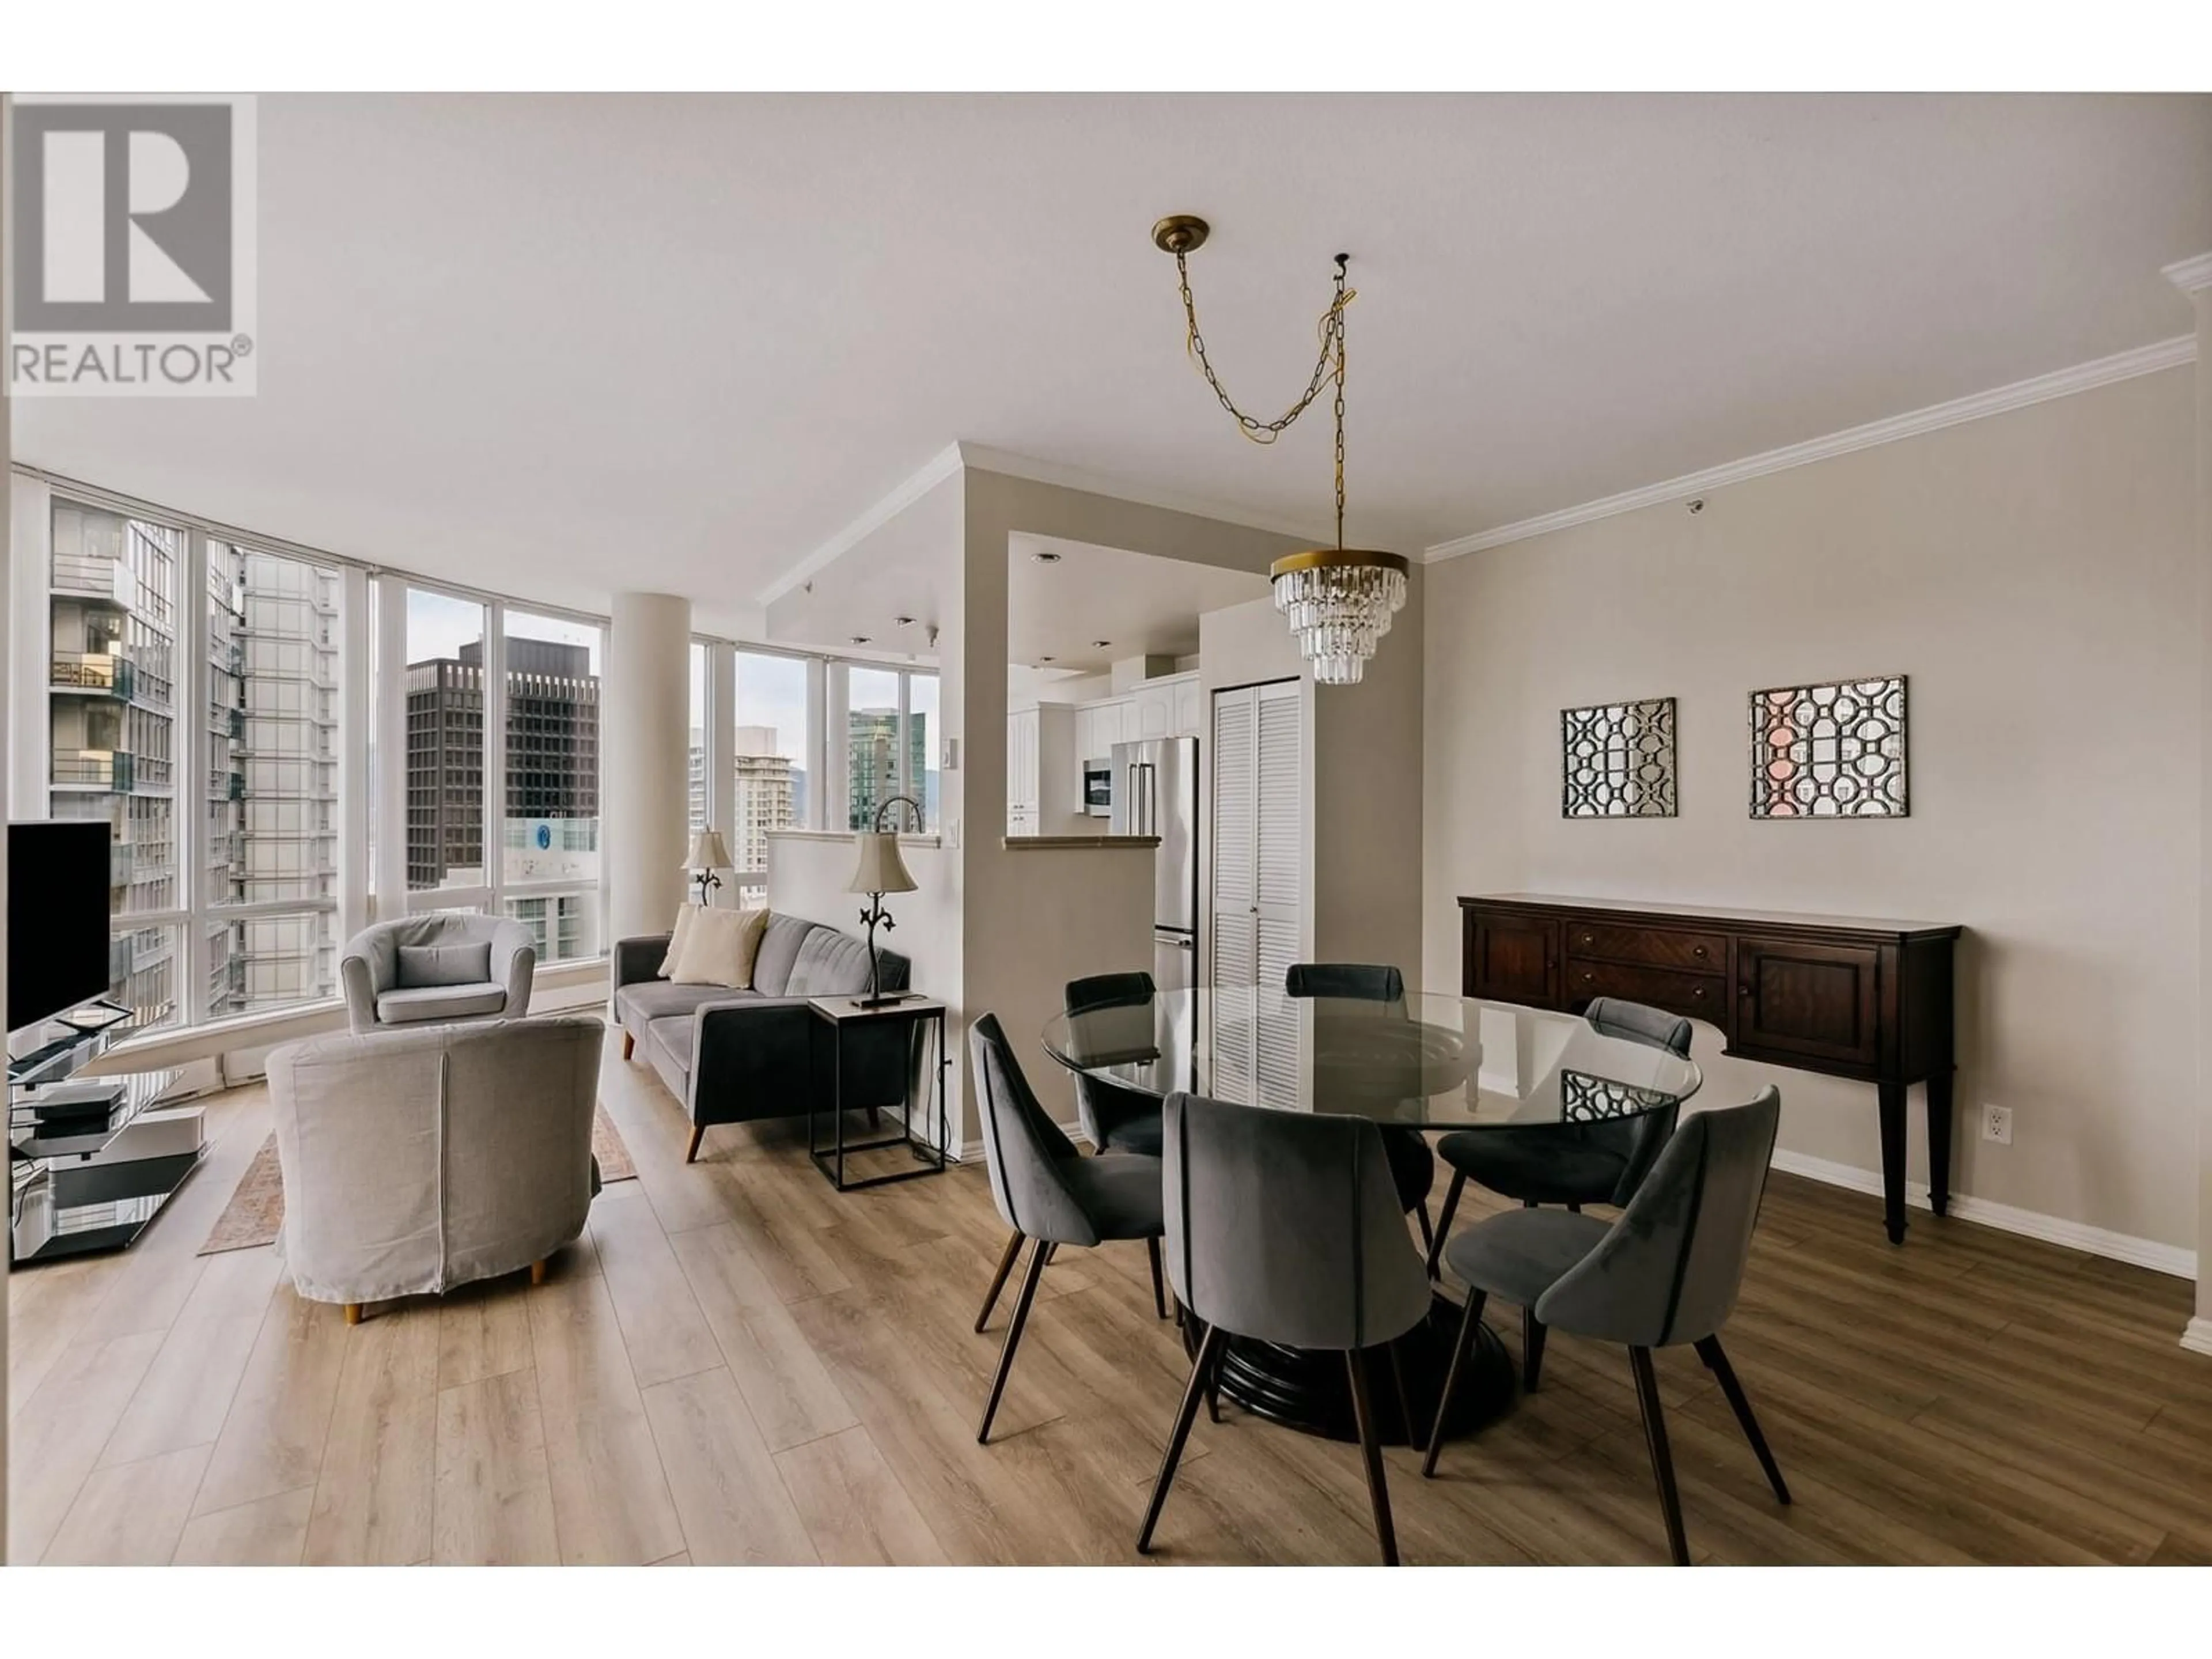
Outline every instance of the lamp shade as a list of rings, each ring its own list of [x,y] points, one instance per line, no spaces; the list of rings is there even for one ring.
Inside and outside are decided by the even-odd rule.
[[[894,833],[862,831],[854,836],[859,855],[858,866],[846,890],[850,892],[866,894],[916,891],[917,884],[904,863],[899,849],[897,837]]]
[[[710,871],[733,868],[731,859],[720,832],[708,829],[694,832],[685,860],[679,867],[690,872]]]

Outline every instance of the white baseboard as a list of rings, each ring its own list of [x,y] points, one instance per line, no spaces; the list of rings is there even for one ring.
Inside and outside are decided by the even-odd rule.
[[[2194,1251],[1954,1192],[1948,1205],[1949,1216],[2184,1279],[2196,1279],[2198,1263]],[[1772,1168],[1826,1183],[1880,1196],[1884,1189],[1879,1172],[1803,1154],[1778,1149],[1771,1160]],[[1906,1205],[1923,1210],[1931,1209],[1926,1182],[1907,1181]]]
[[[2180,1346],[2188,1350],[2212,1356],[2212,1318],[2196,1316],[2191,1320],[2181,1339]]]

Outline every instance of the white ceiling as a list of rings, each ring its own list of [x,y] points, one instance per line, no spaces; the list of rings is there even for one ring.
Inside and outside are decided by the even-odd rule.
[[[25,400],[15,417],[19,458],[191,511],[345,553],[575,605],[630,586],[689,593],[704,626],[740,627],[762,590],[956,439],[1325,528],[1329,487],[1327,423],[1311,416],[1273,451],[1243,442],[1185,361],[1171,266],[1146,235],[1164,212],[1200,211],[1217,227],[1192,269],[1206,338],[1233,393],[1271,414],[1304,385],[1334,252],[1352,252],[1349,538],[1408,550],[2180,334],[2189,314],[2159,267],[2212,247],[2212,98],[2083,96],[790,97],[268,96],[260,108],[260,395],[249,400]]]
[[[1185,656],[1199,651],[1198,618],[1202,613],[1267,597],[1269,583],[1260,575],[1054,538],[1018,534],[1009,538],[1008,647],[1010,662],[1088,673],[1105,672],[1115,661],[1139,655]],[[1038,554],[1059,555],[1057,562],[1041,562]]]

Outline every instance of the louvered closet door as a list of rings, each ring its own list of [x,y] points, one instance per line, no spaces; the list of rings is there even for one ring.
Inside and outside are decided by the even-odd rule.
[[[1246,1103],[1254,1098],[1255,1034],[1249,1000],[1239,994],[1255,983],[1258,970],[1256,941],[1257,871],[1256,867],[1257,699],[1253,688],[1217,693],[1214,700],[1212,821],[1214,825],[1212,895],[1211,1040],[1212,1057],[1206,1088],[1217,1097]]]
[[[1297,1097],[1297,1021],[1275,994],[1298,954],[1302,855],[1301,686],[1294,680],[1217,694],[1214,702],[1212,945],[1212,1092],[1224,1099],[1294,1105]]]
[[[1255,1038],[1257,1098],[1266,1103],[1293,1108],[1298,1100],[1297,1020],[1283,1000],[1266,994],[1279,990],[1299,953],[1299,913],[1302,881],[1301,684],[1292,680],[1256,687],[1254,915],[1257,1021]]]

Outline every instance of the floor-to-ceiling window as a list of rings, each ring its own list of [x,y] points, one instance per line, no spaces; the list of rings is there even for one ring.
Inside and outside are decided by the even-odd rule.
[[[141,1026],[164,1026],[191,1018],[185,944],[189,914],[176,784],[179,598],[189,560],[187,532],[181,526],[57,499],[51,515],[48,694],[45,701],[50,814],[58,818],[100,818],[110,827],[111,997],[132,1009]]]
[[[242,544],[210,538],[205,544],[206,734],[201,866],[205,873],[207,1018],[219,1018],[330,998],[337,994],[338,836],[336,811],[339,741],[340,577],[335,568]]]
[[[709,814],[709,781],[707,742],[708,727],[708,647],[702,641],[693,641],[689,648],[688,828],[695,833],[708,827]]]
[[[541,963],[600,955],[599,806],[599,696],[603,629],[595,623],[503,609],[503,778],[500,858],[489,874],[506,914],[529,925]]]
[[[749,904],[764,902],[768,833],[806,823],[811,778],[807,759],[810,665],[803,659],[739,651],[735,653],[734,685],[732,823],[727,842],[738,878],[738,901]]]
[[[404,675],[405,883],[410,891],[444,889],[484,890],[490,886],[484,846],[486,606],[477,601],[416,586],[405,592]]]

